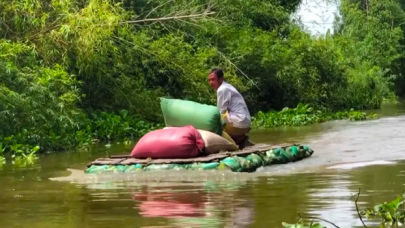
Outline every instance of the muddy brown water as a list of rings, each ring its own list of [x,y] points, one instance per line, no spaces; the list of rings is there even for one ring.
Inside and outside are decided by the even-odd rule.
[[[189,172],[181,171],[126,174],[84,175],[82,171],[88,162],[102,156],[127,153],[132,149],[133,145],[116,144],[109,148],[102,145],[95,146],[89,151],[83,151],[42,155],[34,165],[19,168],[9,163],[0,167],[0,228],[27,227],[90,228],[129,227],[282,227],[282,222],[293,223],[299,220],[298,212],[303,216],[314,216],[329,220],[341,227],[362,227],[353,202],[349,197],[361,188],[361,194],[358,205],[362,208],[393,199],[403,192],[405,176],[405,104],[384,105],[379,112],[385,117],[376,120],[361,122],[337,121],[303,127],[283,128],[259,131],[254,131],[249,135],[253,141],[271,143],[303,143],[314,149],[316,153],[310,158],[294,163],[263,168],[252,174],[205,171]],[[378,221],[365,219],[368,227],[379,227]]]

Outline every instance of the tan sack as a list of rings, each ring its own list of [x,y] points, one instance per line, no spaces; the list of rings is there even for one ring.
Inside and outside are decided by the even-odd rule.
[[[201,136],[205,143],[205,152],[209,154],[218,153],[222,151],[235,151],[239,149],[237,145],[233,144],[223,137],[217,134],[212,132],[199,129],[196,130],[201,134]]]
[[[204,149],[207,154],[211,154],[218,153],[222,151],[234,151],[239,150],[239,148],[228,134],[224,132],[222,133],[224,137],[222,137],[219,135],[215,133],[209,131],[198,129],[197,129],[205,143],[205,147]],[[169,129],[172,127],[165,127],[162,129]]]
[[[236,144],[232,138],[231,138],[229,134],[224,131],[222,133],[222,137],[226,139],[233,144],[236,145]]]
[[[224,131],[222,133],[222,137],[229,141],[230,143],[236,146],[237,146],[233,139],[231,138],[229,134]],[[168,129],[172,127],[170,126],[166,126],[168,127],[164,127],[163,129]],[[199,130],[198,128],[197,130]]]

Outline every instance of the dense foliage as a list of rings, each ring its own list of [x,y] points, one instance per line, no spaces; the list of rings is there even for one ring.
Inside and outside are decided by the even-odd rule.
[[[301,126],[310,124],[317,123],[325,122],[331,120],[340,120],[344,119],[356,121],[361,120],[373,119],[377,117],[377,115],[372,113],[370,114],[363,112],[353,110],[345,111],[332,112],[329,110],[316,110],[308,105],[304,105],[301,103],[299,103],[296,108],[289,108],[287,107],[280,111],[272,111],[265,113],[259,111],[253,118],[253,128],[259,129],[262,128],[267,128],[285,126]]]
[[[0,119],[3,123],[0,129],[0,152],[29,153],[34,150],[59,150],[90,142],[94,138],[109,139],[139,136],[158,125],[146,122],[158,123],[162,121],[158,97],[165,96],[194,100],[202,103],[215,104],[215,93],[207,85],[207,72],[213,66],[223,67],[226,72],[226,79],[237,87],[245,96],[252,114],[262,111],[279,110],[285,107],[294,107],[301,102],[317,109],[340,110],[378,108],[384,98],[405,93],[404,63],[405,5],[400,0],[342,0],[340,9],[342,17],[336,21],[335,32],[321,37],[313,37],[290,20],[290,16],[297,8],[301,1],[218,0],[182,0],[178,1],[156,0],[23,0],[0,1],[2,16],[0,20]],[[280,125],[267,122],[265,126]]]

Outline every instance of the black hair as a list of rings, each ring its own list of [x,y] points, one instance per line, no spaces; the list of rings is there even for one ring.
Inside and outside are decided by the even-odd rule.
[[[215,73],[215,74],[218,78],[219,79],[223,78],[224,76],[223,70],[219,68],[212,68],[210,71],[210,73]]]

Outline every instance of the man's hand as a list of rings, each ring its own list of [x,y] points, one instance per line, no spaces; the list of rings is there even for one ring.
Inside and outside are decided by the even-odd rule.
[[[227,122],[227,118],[228,112],[227,110],[224,114],[221,114],[221,123],[223,128],[225,128]]]
[[[226,124],[226,121],[223,119],[221,119],[221,122],[222,128],[225,128]]]

